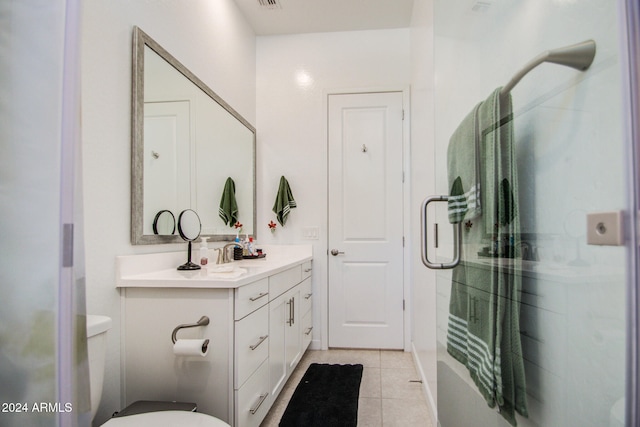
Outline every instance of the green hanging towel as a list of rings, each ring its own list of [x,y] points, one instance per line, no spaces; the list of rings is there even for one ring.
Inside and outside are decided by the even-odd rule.
[[[499,87],[483,102],[477,105],[465,121],[471,120],[474,124],[462,123],[462,127],[476,130],[478,134],[468,131],[470,138],[467,151],[460,154],[472,166],[480,166],[479,174],[477,169],[466,175],[467,182],[471,182],[479,175],[481,184],[482,211],[471,222],[467,212],[452,212],[454,221],[469,220],[469,226],[464,233],[460,264],[453,269],[448,323],[447,352],[466,366],[480,392],[490,407],[499,406],[501,415],[512,425],[516,426],[516,413],[528,417],[524,364],[520,334],[520,293],[522,284],[521,261],[517,254],[500,253],[483,265],[469,261],[477,256],[470,252],[486,244],[491,239],[499,248],[507,241],[512,248],[519,247],[521,234],[517,203],[518,197],[518,185],[513,133],[513,118],[510,96],[501,97]],[[460,183],[464,186],[465,176],[459,178],[463,165],[458,162],[458,171],[449,174],[451,188],[458,194],[462,194]],[[456,156],[457,150],[449,150],[449,156]],[[477,157],[468,153],[476,150]],[[482,161],[475,164],[477,158]]]
[[[287,217],[291,209],[297,206],[292,193],[288,182],[283,175],[280,180],[279,186],[275,202],[272,211],[276,213],[277,219],[281,226],[284,226],[287,220]]]
[[[235,194],[235,184],[231,177],[226,180],[225,184],[220,202],[219,211],[219,215],[222,219],[225,225],[234,226],[238,219],[238,209]]]
[[[450,223],[457,223],[476,218],[482,214],[481,201],[481,180],[480,176],[481,164],[484,160],[483,153],[480,148],[480,137],[478,116],[479,108],[484,103],[478,103],[459,125],[452,135],[448,146],[447,161],[447,167],[450,192],[448,202],[448,213]]]

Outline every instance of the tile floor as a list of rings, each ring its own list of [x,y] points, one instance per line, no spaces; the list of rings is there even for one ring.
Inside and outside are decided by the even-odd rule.
[[[277,427],[280,419],[298,383],[308,367],[312,363],[351,364],[359,363],[364,366],[359,398],[358,427],[390,427],[394,426],[411,427],[432,427],[430,410],[428,408],[421,383],[409,381],[420,379],[414,365],[411,353],[399,351],[363,350],[351,350],[333,349],[326,351],[307,351],[264,420],[260,427]]]

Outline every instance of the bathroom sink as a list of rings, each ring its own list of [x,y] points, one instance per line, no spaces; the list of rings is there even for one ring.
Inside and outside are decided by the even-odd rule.
[[[232,265],[223,265],[209,268],[208,272],[211,277],[218,279],[235,279],[247,273],[247,269]]]

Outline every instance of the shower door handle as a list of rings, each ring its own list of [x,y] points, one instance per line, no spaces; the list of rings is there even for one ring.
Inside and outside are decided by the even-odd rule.
[[[449,269],[453,268],[459,264],[461,256],[461,222],[453,224],[453,251],[454,253],[452,261],[445,263],[439,263],[431,262],[428,258],[427,243],[428,239],[427,232],[427,209],[429,204],[433,202],[448,202],[448,196],[440,195],[442,196],[431,196],[426,198],[423,202],[421,208],[421,237],[422,261],[425,266],[431,269]]]

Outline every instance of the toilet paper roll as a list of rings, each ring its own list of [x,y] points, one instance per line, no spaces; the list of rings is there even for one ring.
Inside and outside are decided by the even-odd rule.
[[[209,350],[209,339],[177,339],[173,347],[173,351],[175,355],[182,356],[199,356],[203,357],[207,355]]]

